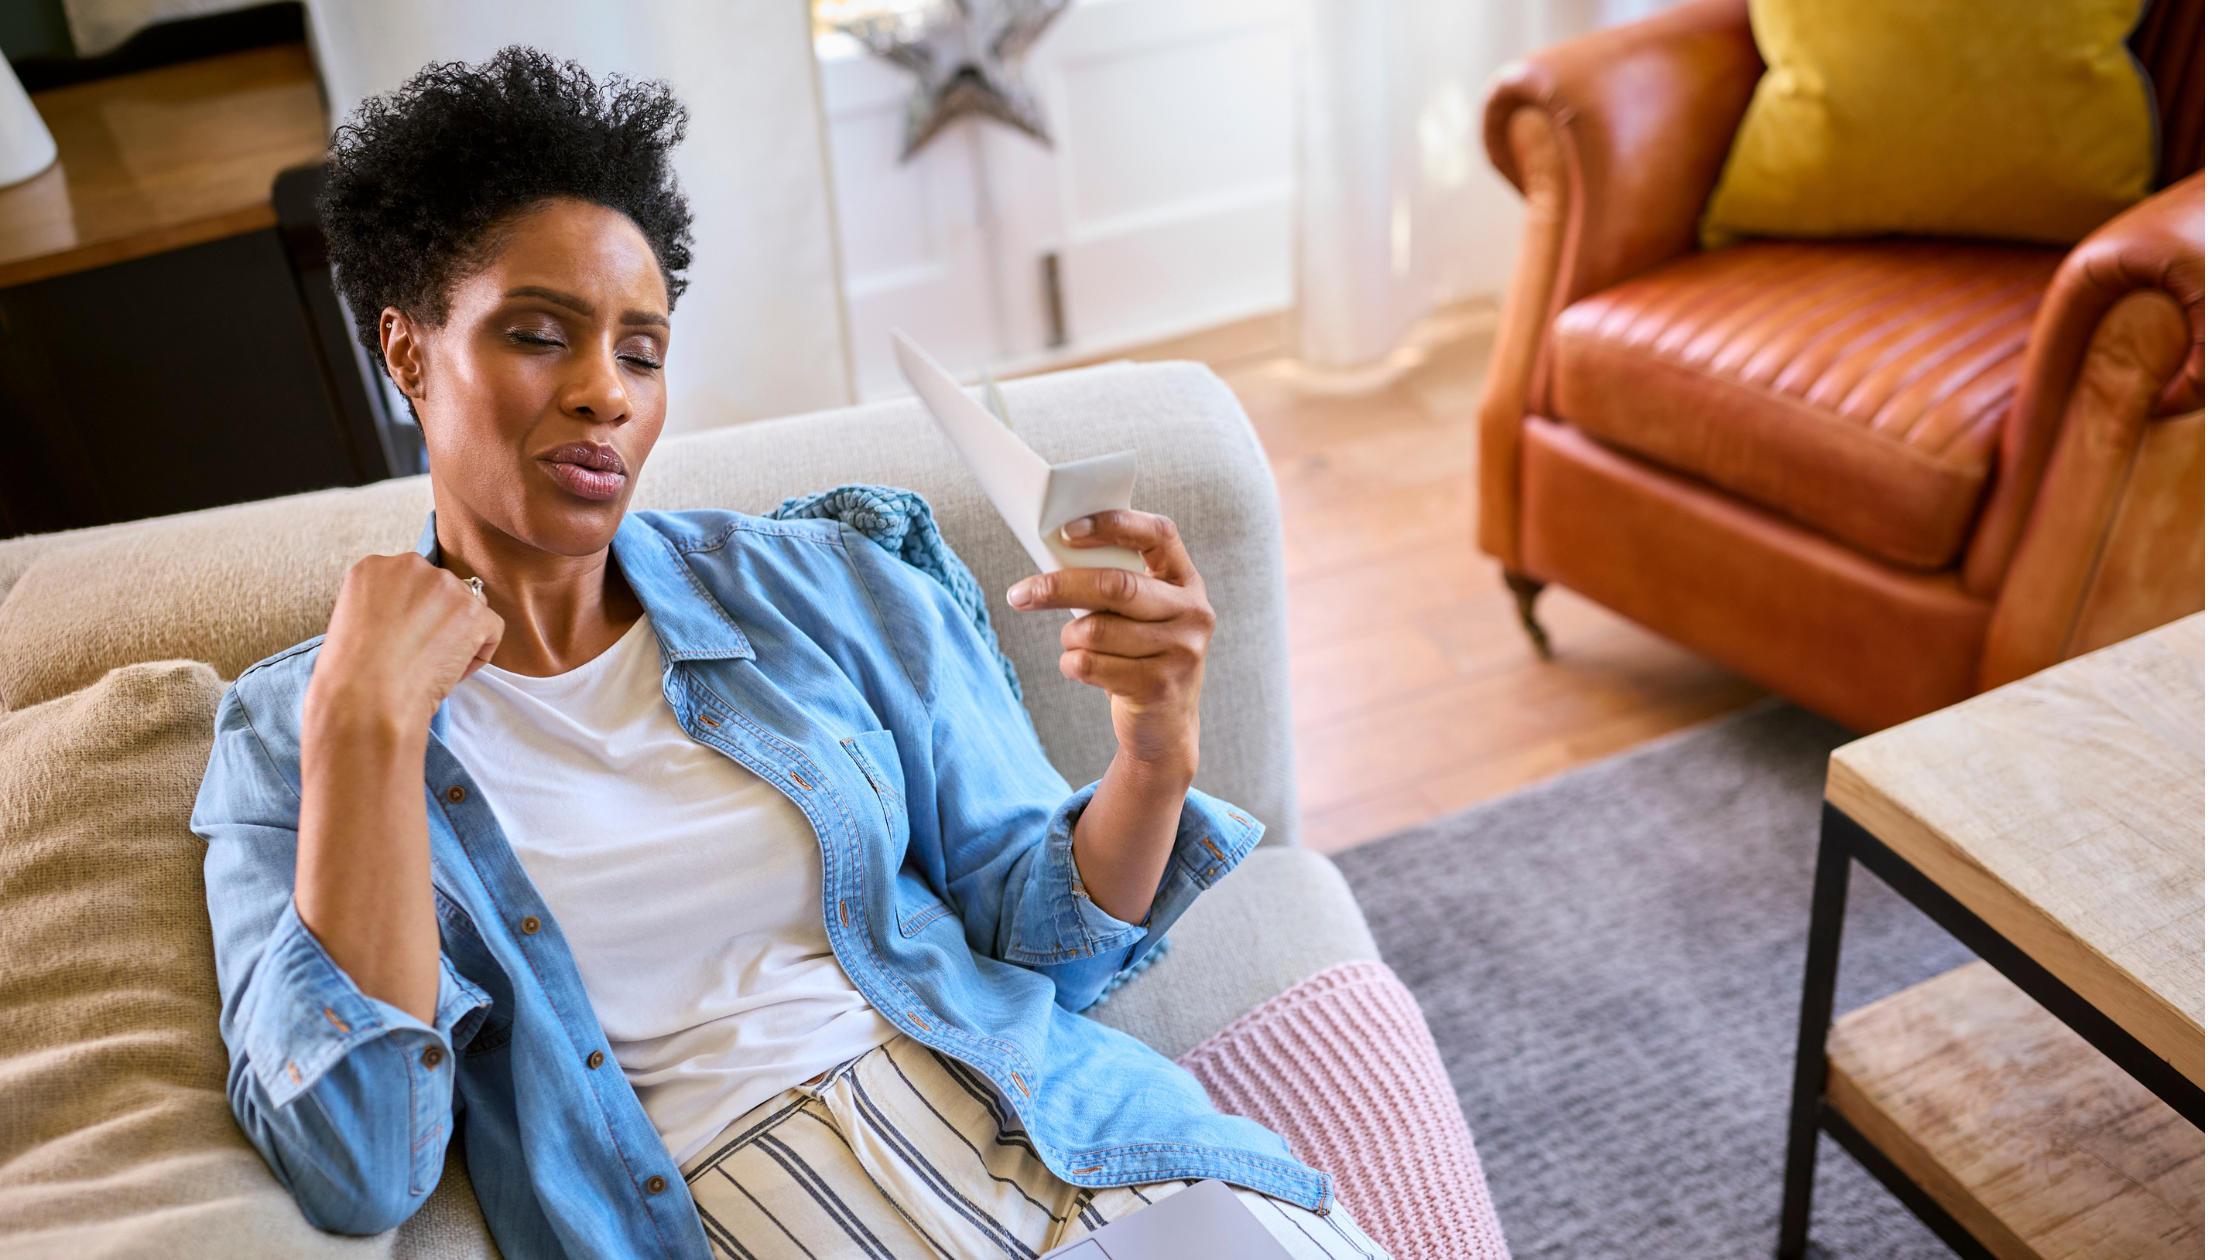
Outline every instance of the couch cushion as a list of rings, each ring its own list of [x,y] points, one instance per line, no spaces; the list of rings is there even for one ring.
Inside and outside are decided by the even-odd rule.
[[[70,696],[0,718],[0,1011],[0,1230],[0,1253],[32,1257],[373,1257],[400,1254],[408,1233],[442,1241],[418,1255],[496,1255],[459,1242],[483,1232],[463,1176],[451,1176],[436,1195],[445,1205],[422,1226],[376,1239],[327,1235],[309,1226],[235,1123],[225,1093],[227,1058],[217,1031],[218,995],[202,882],[203,843],[188,829],[188,817],[206,761],[221,683],[206,664],[168,662],[127,667]]]
[[[1843,244],[1753,243],[1685,258],[1571,305],[1554,324],[1551,400],[1556,415],[1595,437],[1791,517],[1894,564],[1934,571],[1954,562],[1964,544],[1995,459],[1999,427],[2016,389],[2036,309],[2063,254],[2056,249],[1892,240]]]

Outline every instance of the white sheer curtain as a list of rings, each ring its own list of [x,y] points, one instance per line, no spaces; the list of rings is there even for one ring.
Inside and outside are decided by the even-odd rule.
[[[680,304],[669,364],[671,428],[692,429],[847,404],[850,384],[815,65],[806,3],[676,0],[658,5],[620,5],[591,0],[309,0],[311,39],[337,123],[369,93],[390,90],[430,60],[480,61],[505,44],[524,43],[579,62],[596,74],[620,73],[669,80],[692,115],[688,135],[675,158],[680,179],[696,215],[691,286]]]
[[[1441,305],[1499,293],[1506,282],[1522,220],[1521,202],[1485,159],[1478,132],[1485,93],[1503,62],[1605,24],[1645,16],[1671,0],[1306,0],[1307,32],[1303,40],[1297,322],[1300,358],[1311,365],[1342,368],[1374,363],[1397,347],[1415,323]]]

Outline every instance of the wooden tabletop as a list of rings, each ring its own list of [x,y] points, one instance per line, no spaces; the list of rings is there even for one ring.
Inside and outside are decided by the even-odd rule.
[[[2196,1084],[2204,1085],[2204,618],[2196,615],[1838,749],[1831,758],[1827,798]]]
[[[270,188],[279,171],[320,157],[326,148],[326,119],[314,69],[302,44],[241,52],[43,92],[32,98],[56,140],[60,160],[43,174],[0,192],[0,288],[136,258],[273,225]]]

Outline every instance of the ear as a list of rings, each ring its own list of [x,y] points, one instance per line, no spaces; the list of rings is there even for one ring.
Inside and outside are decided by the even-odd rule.
[[[425,397],[425,376],[418,325],[410,316],[397,307],[388,307],[380,314],[379,339],[386,368],[394,384],[407,399],[418,401]]]

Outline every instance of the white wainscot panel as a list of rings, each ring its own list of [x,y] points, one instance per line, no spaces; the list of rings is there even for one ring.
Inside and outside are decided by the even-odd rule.
[[[1115,349],[1281,308],[1292,298],[1292,223],[1295,177],[1294,4],[1278,0],[1090,0],[1053,29],[1047,56],[1063,218],[1062,256],[1068,325],[1078,351]]]
[[[1293,163],[1290,39],[1285,24],[1264,23],[1185,39],[1177,37],[1097,56],[1060,61],[1056,78],[1064,136],[1060,150],[1068,186],[1068,210],[1077,230],[1094,231],[1102,221],[1240,188],[1289,184]]]
[[[1066,252],[1067,301],[1078,353],[1105,353],[1263,314],[1289,306],[1292,297],[1293,205],[1287,190],[1275,197],[1243,199],[1225,206],[1196,207],[1163,223],[1076,242]]]

